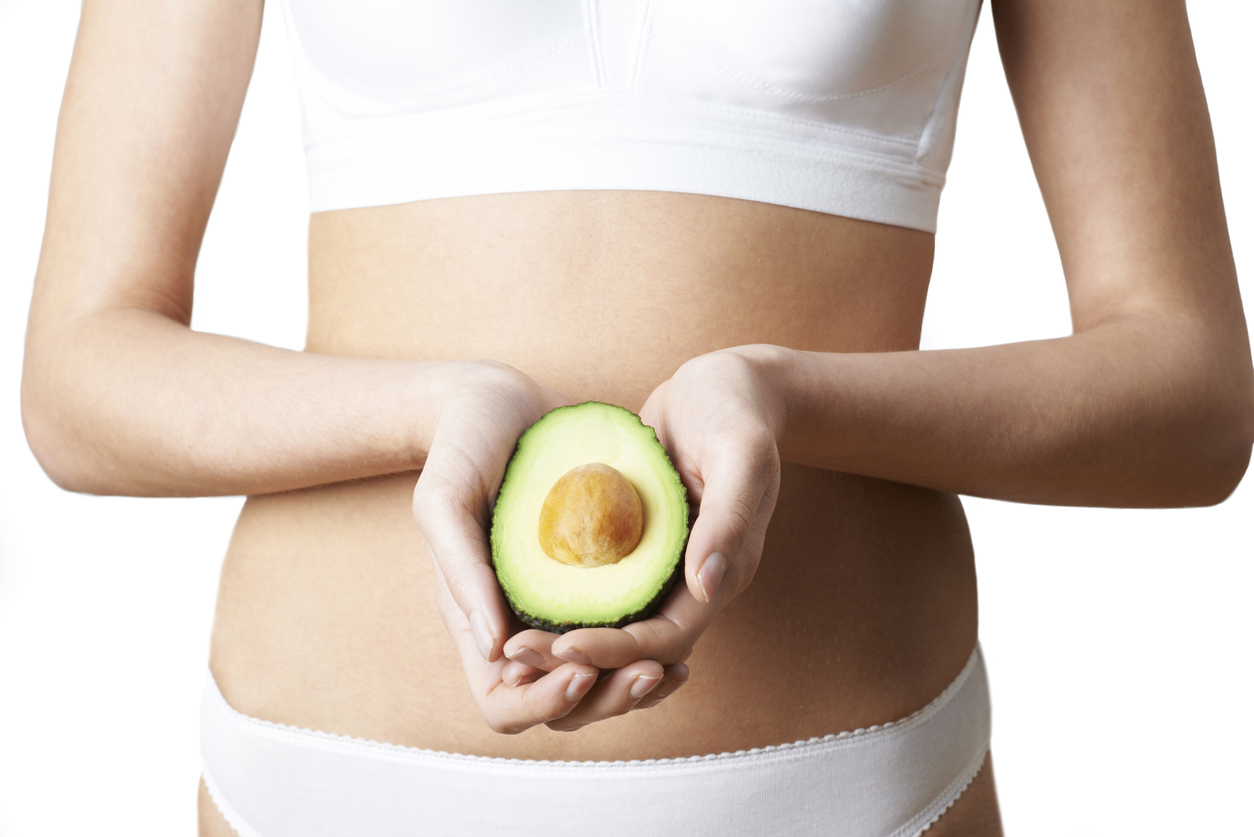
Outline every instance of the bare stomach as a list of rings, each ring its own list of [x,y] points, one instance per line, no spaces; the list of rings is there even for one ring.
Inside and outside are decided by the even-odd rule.
[[[977,636],[976,590],[969,534],[957,497],[916,487],[785,464],[780,495],[758,572],[750,588],[728,606],[689,658],[691,681],[663,705],[564,734],[539,727],[514,737],[495,734],[481,721],[436,608],[429,557],[409,511],[416,473],[253,498],[244,507],[224,565],[210,663],[227,701],[246,714],[278,722],[392,743],[479,755],[555,759],[636,759],[693,755],[782,743],[893,720],[926,705],[963,668]],[[576,400],[602,400],[638,410],[651,390],[695,355],[734,345],[764,342],[829,353],[916,349],[932,256],[931,235],[763,204],[678,194],[581,192],[487,196],[319,214],[311,220],[309,351],[350,356],[432,360],[489,358],[511,364]]]

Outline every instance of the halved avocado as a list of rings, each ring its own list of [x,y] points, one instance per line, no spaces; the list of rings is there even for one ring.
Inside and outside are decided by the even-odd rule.
[[[627,409],[598,402],[558,408],[544,415],[523,434],[507,467],[494,510],[491,533],[492,558],[497,577],[514,612],[528,625],[559,633],[583,627],[619,626],[648,617],[661,603],[677,579],[689,531],[689,512],[686,489],[654,431]]]

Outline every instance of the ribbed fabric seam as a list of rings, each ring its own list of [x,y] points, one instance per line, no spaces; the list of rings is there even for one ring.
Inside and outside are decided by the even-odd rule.
[[[595,79],[595,86],[599,89],[605,88],[605,73],[601,41],[599,14],[597,0],[584,0],[591,54]]]
[[[812,120],[790,118],[747,108],[735,108],[678,98],[651,95],[650,100],[658,104],[667,105],[689,112],[697,111],[723,116],[746,117],[758,122],[802,127],[821,133],[848,136],[901,147],[903,151],[918,149],[918,140],[856,130]],[[626,110],[651,110],[650,106],[632,98],[620,97],[612,93],[578,93],[557,95],[518,101],[519,109],[504,115],[499,114],[489,115],[484,119],[503,119],[517,115],[534,118],[536,112],[526,106],[552,106],[559,103],[568,105],[572,110],[584,104],[584,100],[602,101],[613,98],[612,108]],[[411,116],[390,114],[371,118],[378,120],[403,119]],[[914,161],[914,154],[902,160]]]
[[[649,41],[651,37],[652,16],[654,7],[653,0],[646,0],[645,8],[633,58],[633,66],[630,83],[630,89],[637,90]]]
[[[943,186],[944,176],[922,166],[911,163],[896,164],[890,160],[860,155],[855,150],[818,148],[801,145],[791,145],[774,140],[770,149],[760,147],[761,142],[751,147],[680,139],[661,139],[643,138],[629,140],[632,144],[651,145],[672,145],[748,154],[772,158],[789,157],[796,160],[829,163],[877,174],[918,181],[919,185],[937,188]],[[551,144],[552,138],[525,139],[513,138],[508,142],[475,144],[475,148],[499,145],[515,149],[524,143]],[[374,160],[406,156],[427,152],[439,147],[400,149],[395,151],[375,154]],[[311,174],[321,171],[330,172],[360,164],[360,160],[353,158],[339,163],[310,166]],[[621,138],[604,136],[590,139],[622,142]],[[581,142],[588,142],[590,137],[582,137]]]
[[[285,30],[293,64],[293,74],[302,115],[303,123],[308,128],[310,145],[306,147],[306,154],[315,153],[324,143],[318,136],[319,131],[309,117],[306,102],[313,100],[321,101],[314,90],[310,88],[301,70],[303,65],[308,63],[304,56],[305,47],[304,39],[300,37],[298,25],[293,11],[290,6],[291,0],[281,0],[281,8],[285,21]]]
[[[744,125],[738,127],[767,132],[774,125],[805,127],[821,136],[799,138],[786,132],[771,141],[789,145],[802,145],[806,140],[833,143],[839,139],[825,139],[822,135],[847,136],[889,146],[898,146],[903,151],[917,151],[918,141],[854,130],[807,120],[792,119],[755,111],[691,102],[683,99],[654,97],[657,103],[690,112],[696,111],[721,116],[731,116],[766,124],[760,127]],[[519,104],[519,110],[488,117],[497,121],[508,121],[521,116],[524,121],[534,119],[536,112],[528,107],[534,105],[551,108],[560,105],[563,110],[574,110],[585,105],[584,99],[603,100],[613,94],[576,94],[548,97]],[[308,160],[325,169],[338,167],[357,160],[339,161],[331,165],[316,159],[325,156],[328,147],[369,140],[369,136],[352,136],[322,143],[308,152]],[[611,107],[616,111],[662,111],[630,98],[612,102]],[[909,168],[921,168],[915,156],[903,156],[883,159],[893,165]],[[847,148],[813,149],[817,151],[868,157],[875,151]],[[712,127],[702,127],[683,129],[691,133],[701,132],[741,139],[739,135]],[[508,139],[491,140],[486,144],[512,144],[518,140],[512,133]],[[400,149],[391,154],[409,153],[411,149]],[[577,136],[570,139],[575,142],[586,138]],[[756,138],[748,138],[746,142],[756,142]],[[384,120],[398,117],[377,117]]]
[[[956,98],[953,94],[953,78],[956,70],[965,73],[971,45],[983,0],[972,0],[975,7],[974,15],[975,19],[971,21],[970,5],[962,29],[966,48],[957,51],[943,82],[932,110],[920,133],[915,159],[922,164],[936,148],[935,138],[942,128],[934,124],[939,118],[942,122],[954,117],[956,109]],[[926,151],[922,149],[925,138],[933,140]]]

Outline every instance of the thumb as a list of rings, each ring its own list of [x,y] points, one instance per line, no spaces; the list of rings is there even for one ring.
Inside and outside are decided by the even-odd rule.
[[[668,382],[663,382],[651,393],[640,410],[639,417],[643,424],[653,429],[663,447],[667,446],[667,433],[665,425],[665,410]]]
[[[780,468],[778,455],[774,445],[759,447],[750,456],[720,459],[705,478],[698,516],[693,526],[686,553],[685,570],[686,582],[693,597],[708,604],[714,600],[727,571],[748,546],[760,551],[766,528],[778,493]],[[740,567],[751,574],[754,567]]]
[[[491,562],[489,540],[478,513],[486,502],[482,492],[445,473],[440,451],[433,444],[432,453],[414,490],[413,513],[429,552],[457,607],[467,620],[480,654],[490,663],[500,657],[509,626],[509,611],[499,587]]]

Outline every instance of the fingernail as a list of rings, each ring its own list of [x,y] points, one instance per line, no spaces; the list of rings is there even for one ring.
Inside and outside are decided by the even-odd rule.
[[[596,680],[596,674],[578,674],[573,677],[565,693],[566,700],[571,701],[577,700],[583,696],[589,690]]]
[[[523,646],[508,654],[509,659],[518,663],[535,667],[541,667],[544,663],[544,659],[540,654],[527,647]]]
[[[661,680],[661,677],[650,677],[642,675],[636,678],[630,689],[630,696],[634,699],[639,699],[643,697],[653,690]]]
[[[579,649],[573,647],[556,654],[564,660],[570,662],[587,665],[592,665],[593,663],[590,657]]]
[[[710,603],[720,584],[726,569],[726,562],[721,552],[714,552],[709,555],[699,571],[697,577],[698,584],[704,596],[706,603]]]
[[[470,617],[470,623],[477,648],[485,660],[489,660],[494,643],[494,638],[485,617],[478,611],[474,611]]]

